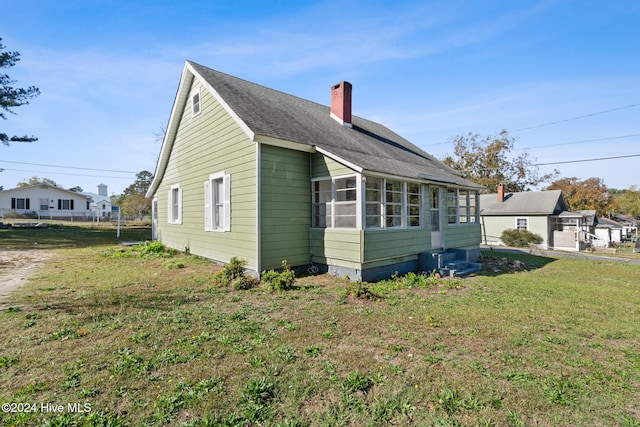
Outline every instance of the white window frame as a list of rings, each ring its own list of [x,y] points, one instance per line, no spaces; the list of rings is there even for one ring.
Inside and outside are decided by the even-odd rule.
[[[464,225],[476,223],[478,222],[478,192],[474,190],[447,188],[446,198],[447,208],[447,225]],[[451,222],[452,212],[452,207],[455,211],[455,222]],[[454,205],[450,205],[453,200]]]
[[[515,220],[515,229],[517,230],[521,230],[528,231],[529,229],[529,218],[527,217],[516,217]],[[525,227],[524,229],[519,227],[518,223],[520,222],[518,221],[524,221],[525,223]]]
[[[205,231],[218,232],[231,232],[231,175],[222,171],[210,175],[207,181],[204,182],[204,227]],[[220,187],[215,182],[223,183]],[[221,186],[222,191],[218,190]]]
[[[364,205],[364,227],[369,230],[380,230],[387,229],[391,230],[406,229],[415,229],[424,228],[424,187],[422,183],[408,182],[397,179],[390,179],[373,176],[367,176],[363,192],[365,200]],[[367,182],[375,179],[381,182],[380,189],[372,189],[371,191],[379,192],[379,200],[373,200],[367,199]],[[387,221],[389,217],[387,208],[395,206],[401,220],[400,225],[388,225]],[[411,193],[417,195],[419,199],[419,204],[413,204],[409,203],[409,196],[408,189],[410,185],[415,185],[419,186],[418,193]],[[375,225],[367,225],[367,221],[376,216],[367,213],[367,208],[372,207],[371,212],[375,206],[380,214],[379,219]],[[410,211],[412,207],[419,209],[419,225],[411,225],[410,218],[417,215],[410,215]],[[390,192],[387,187],[388,182],[401,183],[401,192]],[[401,196],[400,201],[388,201],[388,194],[400,194]]]
[[[312,203],[312,228],[321,229],[338,229],[353,230],[362,228],[362,213],[361,208],[362,202],[362,182],[361,175],[357,174],[349,174],[331,177],[314,178],[311,183]],[[355,214],[355,227],[337,227],[336,217],[344,217],[352,215],[337,215],[336,206],[349,205],[354,204]],[[315,183],[324,181],[330,182],[331,189],[330,196],[330,200],[321,202],[315,200],[316,194]],[[324,227],[316,223],[316,208],[324,204],[326,208],[325,218],[328,220]],[[336,181],[351,178],[355,178],[355,188],[342,189],[338,190],[336,185]],[[346,192],[348,191],[354,191],[356,196],[355,200],[339,201],[337,196],[339,192]]]
[[[197,116],[201,113],[202,109],[202,100],[201,95],[200,88],[198,88],[191,93],[190,97],[191,103],[192,117],[196,117]]]
[[[183,191],[180,184],[175,184],[170,187],[168,194],[168,211],[167,215],[169,224],[182,224],[182,199],[183,199],[182,195]],[[176,208],[176,212],[174,212],[174,205]]]

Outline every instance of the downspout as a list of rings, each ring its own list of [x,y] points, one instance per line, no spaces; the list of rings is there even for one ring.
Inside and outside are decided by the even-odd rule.
[[[258,275],[260,275],[262,270],[261,249],[261,211],[260,207],[261,203],[261,143],[256,141],[256,266]]]

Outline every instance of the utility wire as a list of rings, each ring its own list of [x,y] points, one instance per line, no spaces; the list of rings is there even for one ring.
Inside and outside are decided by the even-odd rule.
[[[625,158],[640,157],[640,154],[634,154],[632,155],[614,156],[610,157],[606,157],[587,159],[576,160],[564,161],[545,163],[540,163],[532,165],[534,166],[540,166],[555,165],[562,164],[577,163],[597,161],[606,160],[621,159]]]
[[[551,144],[531,147],[527,148],[518,148],[513,151],[518,151],[531,150],[541,148],[545,148],[561,146],[568,145],[584,143],[604,141],[610,140],[627,138],[640,136],[640,134],[629,134],[631,135],[626,135],[594,139],[575,141],[571,142]]]
[[[622,110],[635,107],[640,106],[640,102],[635,104],[625,106],[597,112],[560,120],[541,124],[511,130],[508,132],[516,132],[538,128],[553,125],[581,119],[585,118],[608,113]]]
[[[101,169],[80,167],[67,166],[55,165],[34,163],[20,162],[14,161],[0,160],[0,162],[5,163],[17,164],[33,166],[37,166],[52,167],[69,169],[82,170],[94,171],[103,172],[126,173],[130,173],[135,174],[139,172],[116,170]]]
[[[124,179],[131,180],[131,177],[105,176],[98,175],[80,174],[69,173],[59,172],[51,172],[37,171],[18,169],[7,168],[3,168],[0,170],[11,171],[25,172],[36,173],[42,175],[60,175],[77,176],[88,177],[99,178],[120,179]]]

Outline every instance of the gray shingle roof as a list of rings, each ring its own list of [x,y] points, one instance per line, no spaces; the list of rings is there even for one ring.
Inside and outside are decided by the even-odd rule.
[[[481,215],[491,216],[500,215],[558,215],[567,209],[561,190],[552,190],[548,191],[511,193],[506,193],[504,201],[500,202],[497,194],[486,194],[480,196]]]
[[[195,63],[187,61],[193,68],[219,95],[254,134],[317,147],[360,167],[366,172],[374,172],[447,183],[478,189],[482,187],[461,177],[458,173],[386,127],[382,125],[354,115],[352,119],[352,128],[344,126],[330,117],[330,107],[284,93],[219,72]],[[329,99],[329,87],[326,95]]]

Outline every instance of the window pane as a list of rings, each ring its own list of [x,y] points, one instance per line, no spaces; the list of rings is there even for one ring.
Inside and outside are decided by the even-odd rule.
[[[347,203],[341,202],[343,203],[336,203],[335,206],[335,212],[336,216],[341,215],[351,215],[355,216],[356,212],[356,204],[347,202]]]
[[[435,210],[431,210],[431,230],[434,231],[439,231],[440,229],[440,216],[439,211]]]
[[[331,180],[325,180],[321,181],[314,181],[314,201],[324,203],[331,202]]]
[[[381,228],[381,221],[382,217],[380,216],[367,216],[366,219],[366,227],[369,228]]]
[[[330,213],[328,216],[327,209],[327,204],[314,204],[314,209],[313,224],[314,227],[325,228],[327,227],[327,223],[331,224],[331,220]]]
[[[356,219],[355,215],[353,216],[336,216],[336,219],[335,224],[336,228],[355,228],[356,226]]]
[[[336,190],[336,201],[356,201],[356,177],[349,177],[347,178],[341,178],[335,180]]]

